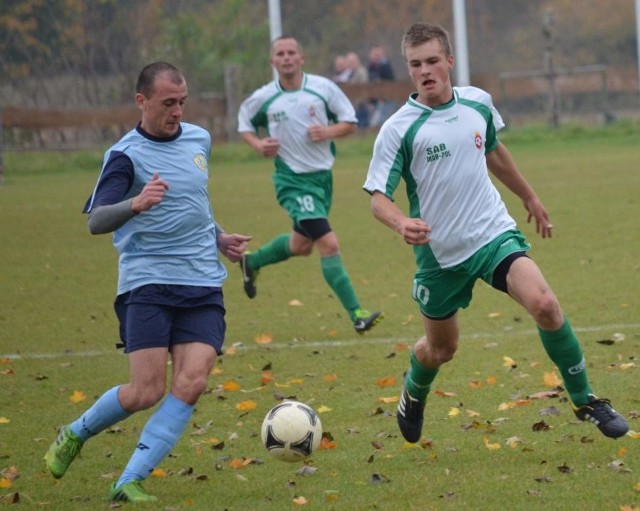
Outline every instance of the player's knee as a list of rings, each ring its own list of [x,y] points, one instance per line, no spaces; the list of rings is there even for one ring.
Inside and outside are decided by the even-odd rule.
[[[454,347],[447,346],[439,349],[435,352],[435,358],[439,365],[445,364],[453,359],[456,351]]]
[[[134,390],[127,400],[127,404],[126,409],[131,412],[134,412],[148,409],[154,406],[163,398],[165,390],[163,386],[158,386],[148,385],[141,389]]]
[[[530,309],[530,312],[536,322],[543,327],[557,323],[562,321],[562,313],[557,299],[550,293],[541,293],[536,299]]]
[[[314,244],[310,243],[308,244],[300,245],[296,250],[295,255],[297,256],[301,256],[305,257],[311,255],[313,251],[313,245]]]
[[[182,378],[176,378],[172,385],[172,393],[181,400],[187,403],[194,404],[207,388],[208,382],[208,374],[200,374]]]

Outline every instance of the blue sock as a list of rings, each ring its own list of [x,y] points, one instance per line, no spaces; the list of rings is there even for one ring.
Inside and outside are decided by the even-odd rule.
[[[118,392],[119,386],[115,386],[107,391],[86,411],[75,421],[69,425],[72,432],[80,437],[84,441],[111,426],[132,415],[123,409],[118,399]]]
[[[176,444],[192,416],[194,405],[189,405],[179,400],[172,394],[168,394],[156,411],[149,419],[143,429],[137,446],[122,474],[116,485],[117,488],[128,482],[144,480],[154,469],[171,451]]]

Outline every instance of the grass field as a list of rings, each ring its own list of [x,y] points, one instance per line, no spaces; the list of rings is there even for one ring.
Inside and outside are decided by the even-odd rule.
[[[161,499],[157,509],[176,510],[481,510],[640,510],[640,454],[637,434],[614,441],[603,437],[592,425],[577,422],[565,399],[527,399],[552,385],[554,367],[545,356],[531,320],[509,299],[478,282],[472,307],[461,312],[462,340],[457,357],[442,369],[429,399],[423,441],[415,447],[404,443],[395,425],[395,403],[412,342],[421,335],[422,326],[410,293],[414,265],[410,248],[395,234],[372,219],[367,196],[361,189],[370,156],[371,136],[339,142],[332,224],[340,239],[343,258],[364,307],[384,310],[385,320],[369,334],[358,336],[321,277],[317,254],[263,269],[255,301],[243,295],[239,269],[230,263],[225,293],[228,327],[225,355],[220,358],[187,432],[144,487]],[[127,380],[127,359],[115,348],[117,326],[113,312],[117,259],[109,236],[90,237],[81,210],[96,181],[101,157],[99,152],[5,155],[6,179],[0,194],[0,506],[50,510],[110,509],[106,491],[125,465],[150,412],[140,413],[90,441],[63,480],[55,481],[45,470],[42,458],[58,427],[74,419],[109,387]],[[552,215],[554,239],[538,239],[518,200],[504,194],[511,212],[533,245],[531,253],[543,270],[582,341],[595,392],[610,398],[635,431],[640,430],[640,362],[639,254],[640,124],[616,124],[603,128],[526,129],[504,133],[503,139]],[[289,228],[288,220],[273,198],[270,162],[258,158],[242,145],[213,146],[210,193],[217,220],[229,230],[253,235],[252,249]],[[269,457],[259,442],[260,423],[278,395],[294,396],[319,410],[324,429],[334,440],[312,456],[313,475],[300,475],[301,464],[285,464]],[[272,371],[272,380],[264,384],[266,367]]]

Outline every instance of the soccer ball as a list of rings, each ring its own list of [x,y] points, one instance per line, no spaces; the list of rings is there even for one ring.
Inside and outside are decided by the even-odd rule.
[[[262,443],[272,456],[280,460],[290,462],[300,461],[310,456],[320,444],[322,436],[322,425],[317,413],[308,405],[295,401],[284,401],[271,409],[264,418],[261,430]]]

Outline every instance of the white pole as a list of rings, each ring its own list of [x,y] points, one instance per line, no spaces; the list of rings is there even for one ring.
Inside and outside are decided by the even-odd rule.
[[[638,89],[640,93],[640,0],[635,0],[636,29],[637,53],[638,65]]]
[[[269,19],[270,29],[270,42],[272,42],[276,39],[282,35],[281,13],[279,0],[268,0]],[[273,76],[274,80],[277,80],[278,76],[277,70],[273,69]]]
[[[470,79],[468,55],[467,29],[465,9],[465,0],[453,0],[453,14],[454,20],[455,42],[454,53],[456,59],[455,64],[457,81],[456,85],[461,86],[466,86],[470,85]],[[640,2],[640,0],[635,1]]]

